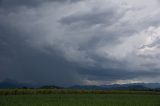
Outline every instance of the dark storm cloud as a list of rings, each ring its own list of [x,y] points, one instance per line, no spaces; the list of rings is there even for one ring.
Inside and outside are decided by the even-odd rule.
[[[74,78],[72,75],[74,68],[72,65],[59,55],[60,53],[57,54],[55,50],[55,53],[52,48],[52,55],[49,55],[33,48],[28,46],[24,39],[14,33],[11,34],[9,34],[2,36],[1,34],[1,39],[0,48],[1,52],[0,53],[0,67],[1,67],[0,71],[1,75],[0,73],[1,80],[7,78],[9,78],[24,82],[27,81],[32,82],[30,83],[47,84],[66,85],[72,84],[76,82],[79,82],[79,80]]]
[[[73,84],[80,81],[77,79],[73,78],[76,76],[76,72],[71,72],[75,69],[74,68],[69,62],[64,59],[61,52],[55,50],[49,46],[44,48],[47,51],[52,52],[52,54],[48,54],[38,49],[32,47],[27,41],[31,41],[30,37],[26,37],[28,36],[32,36],[36,35],[33,32],[29,33],[21,31],[23,29],[18,29],[20,28],[13,25],[16,23],[10,24],[9,22],[3,21],[6,20],[2,18],[0,28],[0,74],[0,80],[2,80],[8,78],[16,80],[22,82],[27,82],[41,84],[49,84],[64,85],[68,85]],[[75,73],[74,74],[74,75],[71,74]]]
[[[143,70],[128,70],[122,69],[124,70],[118,69],[100,69],[92,68],[90,69],[84,69],[80,71],[80,74],[84,77],[90,80],[95,80],[93,81],[98,80],[105,81],[109,81],[113,82],[119,79],[120,80],[125,80],[137,78],[150,77],[158,77],[160,74],[159,72],[143,72]]]
[[[80,1],[82,0],[0,0],[0,8],[13,8],[21,6],[34,7],[36,7],[42,4],[47,3],[57,2],[58,3],[71,2],[75,2]]]
[[[122,5],[118,1],[102,0],[94,0],[92,1],[88,0],[80,2],[73,0],[0,0],[0,52],[0,80],[7,78],[23,81],[28,81],[47,84],[65,85],[80,84],[85,80],[104,81],[116,82],[118,80],[130,80],[138,78],[158,77],[160,74],[158,70],[159,69],[158,64],[159,60],[149,59],[148,58],[148,53],[144,59],[139,53],[139,45],[145,45],[145,39],[147,34],[152,35],[151,32],[159,33],[159,28],[154,27],[150,29],[148,29],[153,22],[158,20],[158,14],[152,14],[152,20],[146,16],[148,16],[148,11],[152,11],[152,9],[142,10],[144,9],[136,10],[132,9],[132,5]],[[143,0],[139,3],[138,1],[127,1],[139,6]],[[160,42],[156,40],[151,47],[155,47]],[[148,59],[148,61],[144,60]]]

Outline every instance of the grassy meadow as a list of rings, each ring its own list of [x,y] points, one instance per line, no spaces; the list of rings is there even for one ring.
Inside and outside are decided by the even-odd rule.
[[[18,89],[20,90],[15,89],[13,90],[0,90],[0,106],[160,106],[160,96],[158,92],[146,91],[91,91],[73,90],[44,90],[40,89],[36,90],[27,89],[29,90]]]

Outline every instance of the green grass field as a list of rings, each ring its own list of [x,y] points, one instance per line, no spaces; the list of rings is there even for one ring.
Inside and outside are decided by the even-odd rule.
[[[46,94],[44,95],[1,95],[0,98],[0,106],[160,106],[160,95],[156,95],[132,94],[50,94]]]
[[[63,89],[1,89],[0,92],[0,106],[160,106],[160,92],[152,91],[129,91],[131,90],[125,91],[119,90],[115,91],[103,90],[83,90]]]

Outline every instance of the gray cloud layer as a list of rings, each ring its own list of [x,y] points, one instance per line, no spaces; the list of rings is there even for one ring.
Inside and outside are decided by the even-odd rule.
[[[7,7],[8,9],[8,7],[23,6],[32,6],[30,7],[34,6],[32,7],[40,5],[44,3],[57,2],[61,3],[68,2],[76,2],[81,0],[13,0],[15,1],[11,0],[0,0],[0,5],[3,7]]]
[[[53,83],[59,85],[84,84],[105,84],[114,83],[137,82],[141,81],[144,82],[157,81],[160,74],[159,67],[160,62],[159,57],[160,52],[159,47],[160,30],[159,25],[160,21],[159,19],[160,11],[158,1],[154,0],[148,3],[144,0],[133,0],[129,1],[125,0],[116,1],[106,0],[76,0],[76,2],[72,0],[49,0],[45,1],[41,0],[27,0],[29,1],[21,0],[1,0],[0,3],[1,7],[0,14],[0,70],[0,79],[10,78],[18,80],[40,83]]]

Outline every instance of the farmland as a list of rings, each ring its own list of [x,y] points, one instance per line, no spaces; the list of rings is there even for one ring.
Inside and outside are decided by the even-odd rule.
[[[17,89],[13,90],[0,90],[0,106],[160,106],[160,96],[158,92],[146,91],[93,91],[71,90],[44,90],[40,89],[36,90],[28,89],[29,90]]]
[[[50,95],[16,95],[0,96],[0,106],[159,106],[160,104],[160,96],[158,95],[138,95],[120,94],[54,94]]]

